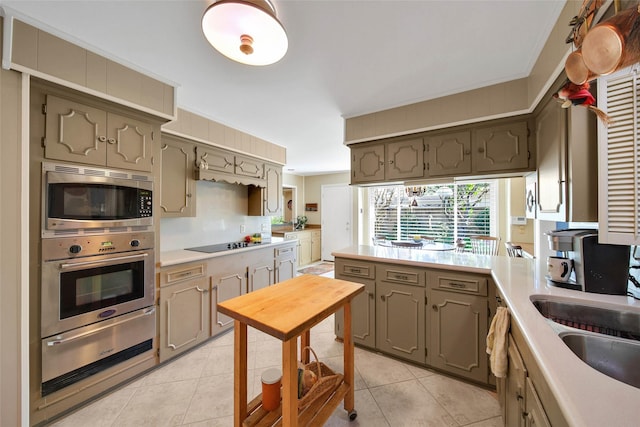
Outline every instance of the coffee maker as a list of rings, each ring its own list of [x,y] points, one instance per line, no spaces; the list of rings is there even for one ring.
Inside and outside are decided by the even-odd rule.
[[[566,229],[547,232],[550,249],[563,253],[563,256],[573,260],[573,271],[566,282],[556,281],[547,276],[547,280],[550,285],[593,293],[619,295],[627,295],[629,271],[630,247],[625,245],[598,244],[598,229]]]

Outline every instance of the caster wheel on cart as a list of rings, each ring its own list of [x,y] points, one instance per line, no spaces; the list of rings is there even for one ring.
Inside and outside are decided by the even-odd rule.
[[[349,419],[350,421],[354,421],[357,417],[357,412],[358,411],[354,410],[348,413]]]

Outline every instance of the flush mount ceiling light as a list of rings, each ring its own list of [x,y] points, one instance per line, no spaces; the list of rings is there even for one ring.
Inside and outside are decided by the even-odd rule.
[[[275,9],[269,0],[219,0],[208,7],[202,18],[202,30],[209,43],[222,54],[235,61],[250,65],[268,65],[279,61],[285,54],[288,48],[288,40],[284,28],[277,18]]]

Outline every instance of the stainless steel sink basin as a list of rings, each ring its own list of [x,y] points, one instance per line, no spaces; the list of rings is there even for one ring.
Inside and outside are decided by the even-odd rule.
[[[571,333],[564,333],[559,335],[564,343],[583,361],[593,368],[606,375],[637,388],[640,388],[640,370],[637,365],[640,363],[640,343],[604,336],[598,336],[593,334]]]
[[[588,365],[602,373],[610,377],[640,389],[640,312],[630,310],[603,308],[572,301],[554,299],[547,296],[532,296],[531,301],[540,313],[546,318],[553,321],[552,326],[569,349]]]
[[[640,312],[625,310],[619,310],[597,307],[574,302],[551,299],[547,297],[541,297],[531,296],[531,302],[543,316],[559,324],[591,332],[640,341]]]

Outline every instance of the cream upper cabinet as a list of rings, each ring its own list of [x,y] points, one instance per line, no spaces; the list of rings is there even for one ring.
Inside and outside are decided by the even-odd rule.
[[[351,163],[352,175],[351,179],[352,183],[362,183],[378,181],[384,181],[385,177],[385,149],[384,145],[365,145],[351,147]]]
[[[264,170],[265,186],[250,186],[248,190],[248,216],[280,216],[282,213],[282,166],[274,164],[264,163]]]
[[[44,145],[46,158],[123,169],[146,171],[152,171],[153,140],[159,130],[159,126],[132,118],[51,95],[47,95],[45,108],[46,124]]]
[[[195,204],[196,200],[195,193],[194,167],[195,149],[194,144],[163,133],[161,147],[161,195],[160,208],[162,217],[194,217],[196,213]]]
[[[351,147],[352,179],[352,183],[361,183],[392,180],[420,178],[424,176],[424,143],[422,138],[388,141],[383,144],[375,145],[368,144]]]
[[[566,170],[567,144],[566,140],[567,110],[560,107],[557,101],[550,98],[536,117],[537,164],[538,170],[537,180],[538,184],[537,211],[538,219],[564,221],[566,196]]]
[[[537,169],[537,218],[542,220],[557,221],[586,222],[597,221],[598,216],[597,209],[597,149],[596,116],[586,108],[580,107],[562,108],[556,100],[550,97],[536,114]]]
[[[421,178],[424,174],[424,144],[422,138],[390,142],[386,143],[386,179],[391,180],[402,179]]]
[[[427,159],[427,172],[429,177],[444,176],[449,176],[459,174],[467,174],[471,172],[471,135],[469,131],[461,131],[459,132],[451,132],[434,135],[425,138],[425,142]]]
[[[240,155],[234,152],[217,147],[201,145],[196,145],[196,171],[197,179],[205,180],[222,181],[234,184],[265,186],[264,169],[264,161],[247,156]]]
[[[529,133],[526,121],[515,122],[479,128],[472,131],[472,152],[473,170],[478,173],[529,169],[530,156],[528,140]]]

